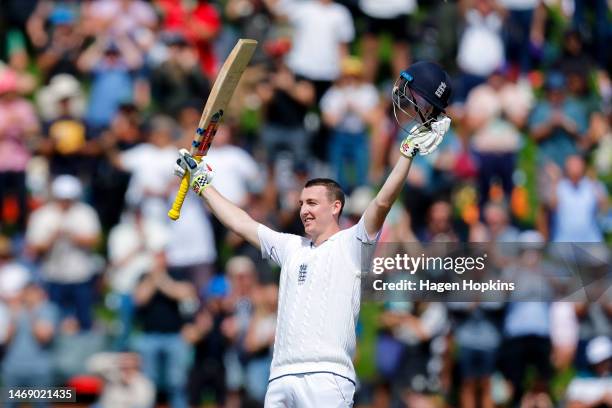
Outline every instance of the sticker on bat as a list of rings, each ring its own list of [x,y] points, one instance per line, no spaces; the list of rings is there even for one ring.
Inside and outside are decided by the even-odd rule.
[[[196,155],[202,156],[206,154],[212,142],[212,139],[216,133],[222,117],[225,112],[221,109],[212,115],[211,119],[202,136],[201,143],[198,147],[198,152],[197,150]]]

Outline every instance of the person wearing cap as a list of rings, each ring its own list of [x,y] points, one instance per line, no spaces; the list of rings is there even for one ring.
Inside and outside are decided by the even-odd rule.
[[[570,382],[566,392],[567,408],[589,408],[612,407],[612,341],[609,336],[598,336],[589,341],[586,347],[586,356],[591,369],[590,373],[581,373]]]
[[[68,6],[64,4],[51,10],[52,7],[40,7],[31,17],[29,26],[38,50],[37,65],[41,72],[43,83],[48,83],[51,78],[59,74],[79,75],[76,63],[85,39],[82,31],[78,26],[79,11]],[[49,32],[43,31],[39,33],[40,29],[44,30],[45,20],[48,20]],[[51,13],[47,16],[41,16],[41,9],[45,9]]]
[[[375,113],[379,103],[379,97],[378,92],[374,85],[363,80],[363,64],[361,60],[355,57],[345,57],[341,63],[341,76],[332,87],[328,89],[321,99],[320,106],[324,124],[331,129],[331,137],[328,146],[329,161],[332,165],[337,182],[349,191],[356,187],[366,184],[369,165],[369,139],[368,128],[374,125]],[[355,178],[351,181],[348,176],[349,172],[347,168],[354,168]]]
[[[378,193],[371,201],[357,224],[342,230],[339,221],[346,197],[339,184],[331,179],[318,178],[309,180],[301,191],[298,203],[305,236],[277,232],[256,221],[246,212],[224,197],[210,184],[214,177],[214,171],[204,159],[199,165],[186,149],[181,149],[174,173],[179,177],[188,176],[191,189],[201,197],[222,224],[261,251],[262,258],[271,259],[281,267],[277,328],[268,387],[265,399],[265,407],[324,407],[353,405],[356,375],[352,360],[356,344],[355,326],[359,312],[361,289],[360,279],[363,268],[372,261],[368,255],[373,252],[386,217],[403,188],[413,160],[417,154],[427,155],[436,150],[450,126],[450,119],[444,113],[451,95],[450,77],[438,64],[424,61],[414,64],[401,73],[393,88],[392,101],[398,123],[407,134],[400,146],[401,155]]]
[[[18,94],[18,78],[15,72],[7,68],[0,71],[0,208],[11,193],[16,196],[19,212],[17,223],[19,231],[23,230],[25,226],[27,203],[26,177],[25,173],[27,165],[31,157],[29,146],[39,134],[40,126],[36,112],[32,104]]]
[[[62,318],[75,317],[81,330],[89,330],[92,325],[92,308],[95,296],[95,276],[99,267],[94,251],[100,237],[100,224],[97,213],[91,206],[81,201],[83,190],[81,183],[76,177],[69,175],[60,175],[51,182],[51,200],[31,214],[26,233],[27,250],[41,267],[43,280],[47,283],[50,299],[60,307]]]
[[[88,130],[85,123],[81,118],[84,105],[84,100],[80,84],[77,79],[68,74],[59,74],[52,78],[49,85],[39,92],[39,105],[46,104],[46,111],[54,111],[52,117],[44,125],[43,133],[44,138],[39,147],[39,152],[43,154],[49,158],[49,170],[51,175],[71,174],[83,178],[87,178],[93,169],[92,159],[88,154]]]

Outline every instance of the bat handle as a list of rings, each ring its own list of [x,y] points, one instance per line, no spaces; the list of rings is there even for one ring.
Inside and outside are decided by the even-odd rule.
[[[168,212],[168,217],[172,220],[177,220],[180,216],[180,211],[187,193],[189,189],[189,174],[185,174],[182,179],[180,185],[179,190],[178,190],[171,208]]]

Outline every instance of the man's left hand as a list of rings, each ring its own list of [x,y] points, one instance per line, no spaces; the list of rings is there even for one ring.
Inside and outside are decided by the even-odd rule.
[[[421,155],[427,155],[433,152],[443,140],[443,137],[450,127],[451,119],[447,117],[442,117],[442,118],[431,123],[431,129],[416,130],[418,125],[413,128],[408,136],[404,140],[400,146],[400,152],[407,157],[414,157],[417,152]]]

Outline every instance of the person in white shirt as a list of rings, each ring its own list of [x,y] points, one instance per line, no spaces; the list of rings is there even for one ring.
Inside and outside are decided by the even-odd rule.
[[[285,0],[266,0],[270,5],[273,12],[286,18],[293,29],[292,46],[287,59],[287,63],[290,69],[297,75],[313,82],[315,86],[318,101],[324,92],[340,74],[340,66],[342,57],[348,54],[348,45],[355,37],[354,23],[350,13],[346,7],[331,0],[309,0],[305,1]]]
[[[151,119],[147,141],[122,152],[111,150],[108,155],[113,165],[121,170],[132,173],[125,196],[128,206],[142,206],[143,213],[147,218],[164,219],[167,212],[167,198],[174,187],[172,179],[168,176],[169,168],[168,161],[173,159],[176,155],[176,148],[173,143],[173,134],[177,128],[175,122],[167,116],[160,115]],[[136,163],[149,162],[149,166],[145,172]]]
[[[265,399],[265,407],[331,407],[352,406],[356,377],[352,359],[356,344],[355,328],[360,306],[361,273],[370,266],[368,253],[374,249],[383,223],[393,203],[397,198],[405,182],[414,156],[418,153],[425,156],[436,149],[450,125],[450,119],[442,115],[450,97],[450,78],[437,64],[422,62],[413,65],[401,74],[393,90],[393,105],[416,122],[400,146],[401,156],[377,195],[370,203],[358,223],[350,228],[342,230],[338,223],[344,204],[344,193],[335,181],[328,179],[314,179],[307,182],[299,197],[300,216],[305,232],[305,237],[277,232],[255,221],[244,211],[225,198],[210,184],[214,175],[211,167],[204,161],[198,165],[186,150],[181,150],[174,174],[181,177],[189,172],[191,190],[202,197],[215,216],[228,228],[243,237],[262,252],[262,257],[271,259],[281,266],[277,326],[268,388]]]

